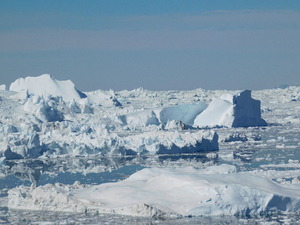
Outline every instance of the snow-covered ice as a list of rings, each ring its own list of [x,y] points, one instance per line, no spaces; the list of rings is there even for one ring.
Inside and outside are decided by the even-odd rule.
[[[10,85],[9,89],[10,91],[23,92],[27,93],[27,95],[32,95],[43,96],[45,99],[49,96],[57,97],[60,96],[66,101],[71,101],[72,99],[77,100],[81,99],[82,97],[86,97],[84,94],[76,89],[74,84],[71,80],[61,81],[57,80],[48,74],[44,74],[37,77],[32,77],[20,78],[15,81]]]
[[[300,212],[300,192],[299,185],[292,185],[284,186],[271,181],[263,177],[237,173],[234,166],[226,165],[207,167],[201,170],[190,167],[173,169],[151,168],[144,169],[135,173],[125,180],[115,183],[109,183],[88,187],[84,187],[77,184],[71,185],[53,184],[37,187],[18,187],[9,191],[9,201],[8,206],[15,209],[50,210],[83,212],[91,211],[103,213],[113,213],[137,216],[164,218],[185,216],[216,215],[228,215],[251,216],[259,215],[264,213],[281,211],[290,212]]]

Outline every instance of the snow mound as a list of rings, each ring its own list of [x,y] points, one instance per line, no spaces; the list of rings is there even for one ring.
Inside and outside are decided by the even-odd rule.
[[[266,126],[267,125],[266,121],[261,118],[261,114],[260,101],[252,98],[250,90],[245,90],[236,94],[226,94],[212,101],[206,109],[195,118],[194,125],[196,127],[213,127],[217,126],[234,127]]]
[[[25,92],[29,95],[34,95],[41,96],[48,99],[48,96],[56,97],[61,96],[64,100],[69,102],[73,99],[75,100],[79,100],[82,98],[86,97],[86,95],[76,89],[74,84],[71,80],[60,81],[55,79],[48,74],[44,74],[36,77],[32,77],[20,78],[15,81],[10,85],[9,90],[17,92]]]
[[[6,85],[2,84],[4,85],[0,85],[0,91],[5,91],[6,89]]]
[[[300,212],[300,192],[299,185],[281,185],[271,181],[263,177],[237,173],[235,167],[230,165],[221,165],[205,168],[207,169],[196,169],[191,167],[179,168],[147,168],[135,173],[128,178],[122,181],[114,183],[108,183],[87,187],[77,184],[72,185],[52,184],[36,187],[30,187],[20,186],[13,189],[9,190],[8,203],[8,208],[21,209],[81,212],[90,212],[111,213],[149,217],[165,218],[185,216],[218,215],[256,216],[271,212]]]

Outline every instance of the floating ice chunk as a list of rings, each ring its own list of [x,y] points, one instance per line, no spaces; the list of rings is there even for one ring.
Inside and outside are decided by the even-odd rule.
[[[81,113],[81,109],[80,108],[74,99],[72,99],[71,103],[70,101],[69,107],[72,113]]]
[[[6,85],[2,84],[1,86],[0,84],[0,91],[5,91],[6,89]]]
[[[172,121],[168,121],[166,125],[164,127],[165,130],[177,130],[181,131],[185,129],[185,125],[182,121],[170,120]]]
[[[43,96],[45,99],[49,96],[58,97],[56,96],[61,96],[64,100],[69,102],[73,99],[78,100],[82,98],[86,97],[86,95],[76,89],[74,84],[71,80],[60,81],[55,79],[48,74],[44,74],[36,77],[32,77],[20,78],[15,81],[10,85],[9,90],[18,92],[23,91],[27,91],[29,95],[34,95]]]
[[[204,102],[199,104],[188,104],[176,105],[168,107],[163,108],[159,108],[151,110],[144,110],[137,112],[129,113],[125,115],[120,116],[120,118],[123,122],[123,123],[132,127],[140,127],[150,125],[158,125],[162,124],[166,125],[170,121],[180,121],[184,124],[189,125],[193,125],[195,119],[197,115],[203,111],[207,106]]]
[[[6,158],[4,157],[0,157],[0,165],[3,164]]]
[[[92,104],[107,106],[122,106],[122,105],[117,99],[115,94],[113,90],[108,91],[96,90],[97,91],[88,92],[86,93],[87,97]]]
[[[194,126],[199,127],[213,127],[217,126],[234,127],[266,126],[267,124],[261,117],[260,101],[258,100],[252,99],[250,90],[245,90],[234,95],[232,94],[226,94],[212,101],[206,109],[196,117],[194,122]]]
[[[234,132],[224,139],[224,142],[234,142],[239,141],[244,142],[248,141],[248,139],[246,135],[245,134],[241,134],[237,132]]]
[[[33,113],[40,119],[44,121],[49,122],[62,121],[64,118],[63,112],[58,109],[59,108],[59,104],[63,104],[61,101],[61,97],[51,98],[44,99],[44,97],[38,96],[33,96],[30,98],[28,98],[24,104],[24,110]]]
[[[124,115],[119,116],[119,118],[122,122],[124,125],[128,125],[131,128],[136,128],[151,125],[159,125],[160,123],[156,115],[153,111],[149,110],[142,110],[144,111],[135,112]]]
[[[135,173],[128,178],[122,181],[114,183],[108,183],[89,187],[79,186],[78,184],[70,185],[63,185],[59,184],[36,187],[26,187],[22,186],[9,190],[8,203],[9,208],[21,209],[62,211],[85,212],[93,211],[103,213],[113,213],[137,216],[165,218],[178,216],[224,215],[255,216],[270,212],[278,211],[285,212],[300,212],[300,192],[299,185],[281,185],[271,181],[263,177],[236,173],[235,167],[227,165],[221,165],[205,169],[195,169],[191,167],[181,168],[147,168]]]
[[[171,154],[190,153],[194,153],[206,151],[216,151],[219,149],[218,142],[218,136],[216,132],[212,131],[202,131],[200,130],[195,132],[161,131],[145,132],[140,134],[127,136],[119,139],[119,146],[123,148],[128,150],[132,150],[136,154]]]
[[[16,141],[15,144],[7,147],[3,154],[6,158],[7,159],[13,159],[32,158],[36,158],[42,154],[44,150],[45,146],[40,142],[40,138],[38,134],[34,131],[29,136],[25,137],[24,137],[20,140]]]

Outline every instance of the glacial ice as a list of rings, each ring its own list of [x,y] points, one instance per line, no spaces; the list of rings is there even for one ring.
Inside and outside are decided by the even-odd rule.
[[[37,77],[32,77],[20,78],[15,81],[10,85],[9,90],[11,91],[20,92],[24,91],[28,93],[28,95],[34,95],[41,96],[45,98],[49,96],[58,97],[58,96],[62,97],[65,101],[78,100],[87,96],[76,89],[74,84],[71,80],[61,81],[57,80],[48,74],[44,74]]]
[[[59,211],[114,213],[128,215],[161,218],[171,218],[185,216],[218,215],[257,216],[265,213],[284,212],[300,212],[300,192],[299,185],[282,185],[278,184],[258,175],[243,174],[237,173],[234,166],[223,164],[225,165],[207,167],[206,169],[195,169],[191,167],[179,168],[146,168],[135,173],[125,180],[114,183],[107,183],[99,185],[86,186],[75,183],[74,185],[52,184],[37,187],[33,186],[29,187],[21,186],[9,190],[8,207],[16,209]]]

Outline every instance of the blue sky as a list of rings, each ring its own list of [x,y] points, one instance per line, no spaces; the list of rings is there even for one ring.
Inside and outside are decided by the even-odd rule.
[[[32,76],[49,73],[57,79],[71,79],[80,90],[112,89],[118,90],[142,87],[153,90],[179,89],[183,90],[199,88],[212,89],[255,89],[270,88],[285,84],[300,84],[300,0],[234,0],[230,1],[218,0],[195,0],[179,1],[175,0],[97,1],[60,0],[38,1],[4,1],[0,3],[0,84],[8,85],[19,77]]]

